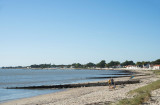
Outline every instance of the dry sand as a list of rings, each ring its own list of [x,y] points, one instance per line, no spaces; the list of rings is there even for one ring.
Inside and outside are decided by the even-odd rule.
[[[147,102],[142,105],[160,105],[160,89],[156,89],[158,90],[155,90],[151,92],[151,96],[148,102]]]
[[[102,103],[115,102],[122,99],[129,97],[131,97],[126,93],[130,91],[148,84],[159,79],[159,78],[153,75],[149,75],[147,76],[140,76],[133,78],[136,79],[140,79],[141,81],[140,83],[136,84],[128,84],[123,87],[124,86],[117,86],[116,89],[109,89],[109,87],[107,86],[88,87],[76,88],[68,89],[65,91],[54,93],[49,94],[45,95],[36,96],[36,97],[27,98],[11,101],[5,103],[1,103],[0,105],[77,105],[94,104],[98,104]],[[116,78],[115,81],[129,80],[129,77],[124,77],[122,78]]]

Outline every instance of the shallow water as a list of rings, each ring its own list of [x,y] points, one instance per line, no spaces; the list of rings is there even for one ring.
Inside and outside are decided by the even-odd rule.
[[[7,87],[29,86],[33,86],[38,85],[36,86],[43,85],[51,85],[62,84],[79,83],[93,81],[97,81],[102,80],[104,79],[89,79],[87,78],[94,77],[104,77],[104,73],[106,77],[113,76],[118,76],[116,75],[111,75],[113,74],[125,74],[121,71],[113,70],[42,70],[16,69],[0,69],[0,102],[2,102],[16,99],[34,96],[55,92],[62,91],[65,89],[47,89],[43,90],[37,89],[4,89]],[[124,75],[120,75],[122,76]]]

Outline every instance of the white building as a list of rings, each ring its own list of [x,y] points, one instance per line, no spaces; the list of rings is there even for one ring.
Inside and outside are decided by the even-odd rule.
[[[129,65],[125,67],[128,69],[140,69],[140,67],[133,65]]]
[[[160,65],[154,65],[153,68],[153,70],[160,70]]]

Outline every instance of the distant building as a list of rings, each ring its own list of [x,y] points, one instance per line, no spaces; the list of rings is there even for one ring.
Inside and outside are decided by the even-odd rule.
[[[150,68],[151,65],[149,64],[145,64],[147,65],[143,65],[143,68]]]
[[[117,66],[114,67],[116,68],[122,68],[122,66],[121,65],[117,65]]]
[[[141,68],[135,65],[129,65],[125,67],[128,69],[139,69]]]
[[[25,67],[28,69],[31,69],[31,67],[29,66]]]
[[[134,65],[130,65],[124,67],[127,69],[137,69],[150,70],[160,70],[160,65],[153,65],[148,64],[144,65],[141,67]]]
[[[160,70],[160,65],[154,65],[153,68],[153,70]]]
[[[74,68],[74,66],[70,66],[70,68]]]

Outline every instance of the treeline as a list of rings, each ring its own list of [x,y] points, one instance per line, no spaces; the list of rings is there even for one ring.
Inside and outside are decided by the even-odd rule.
[[[14,67],[10,66],[8,67],[2,67],[2,69],[16,69],[23,68],[27,68],[22,66],[18,66]]]
[[[38,64],[40,65],[35,64],[33,65],[31,65],[30,68],[66,68],[64,67],[69,68],[72,66],[70,65],[58,65],[52,64],[54,65],[50,64]]]
[[[111,61],[108,63],[107,64],[105,60],[103,60],[100,62],[96,64],[95,64],[91,62],[83,65],[79,63],[75,63],[71,65],[73,68],[96,68],[94,67],[99,68],[107,68],[105,67],[110,68],[117,68],[124,67],[130,65],[135,65],[141,67],[148,65],[160,65],[160,59],[158,59],[156,60],[151,62],[149,61],[136,62],[135,64],[135,62],[126,60],[126,61],[121,63],[118,61]]]
[[[124,67],[130,65],[135,65],[139,67],[142,67],[148,65],[160,65],[160,59],[158,59],[156,60],[151,62],[149,61],[144,61],[138,62],[134,63],[136,62],[126,60],[126,61],[121,63],[118,61],[111,61],[108,63],[107,64],[105,60],[100,61],[99,63],[95,64],[91,62],[90,62],[86,64],[74,63],[70,65],[58,65],[52,64],[54,65],[50,64],[40,64],[38,65],[36,64],[25,67],[20,66],[14,67],[1,67],[5,69],[5,68],[7,69],[26,68],[43,68],[41,69],[46,68],[119,68]]]

